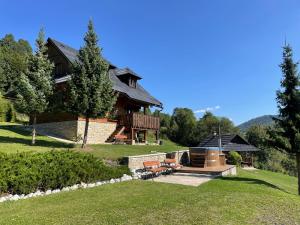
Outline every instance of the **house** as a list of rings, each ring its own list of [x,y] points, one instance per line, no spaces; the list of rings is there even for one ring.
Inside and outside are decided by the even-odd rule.
[[[87,142],[91,144],[113,142],[115,138],[121,136],[130,143],[133,144],[137,142],[146,144],[148,131],[153,131],[156,135],[157,142],[159,138],[160,121],[158,116],[146,115],[148,107],[156,107],[162,110],[162,103],[151,95],[143,88],[139,82],[143,78],[129,68],[119,68],[109,62],[109,76],[113,84],[113,88],[118,94],[118,98],[113,110],[110,115],[110,119],[106,118],[91,119],[89,126],[88,137]],[[84,118],[66,112],[64,107],[54,112],[49,112],[38,115],[37,120],[37,130],[43,133],[71,140],[78,139],[83,136],[85,123]],[[57,92],[61,92],[63,96],[67,96],[66,86],[67,82],[71,77],[70,76],[72,65],[77,58],[78,51],[67,45],[48,37],[47,43],[49,59],[54,63],[55,67],[54,75]]]
[[[209,136],[204,140],[196,147],[191,148],[191,151],[197,152],[206,151],[215,151],[219,152],[219,156],[225,154],[225,158],[227,156],[230,151],[235,151],[239,153],[242,157],[242,163],[251,166],[253,165],[253,153],[259,151],[259,149],[250,144],[243,138],[240,135],[236,134],[225,134],[221,135],[211,135]],[[203,163],[200,159],[199,163]]]

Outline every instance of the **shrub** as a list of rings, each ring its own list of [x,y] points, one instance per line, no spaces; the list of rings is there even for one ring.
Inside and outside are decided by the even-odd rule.
[[[295,156],[291,156],[287,155],[281,162],[281,164],[285,171],[283,172],[291,176],[297,176],[297,171],[296,158]]]
[[[241,165],[242,159],[241,155],[237,152],[235,151],[230,151],[228,157],[228,161],[233,164],[239,166]]]
[[[128,168],[124,166],[112,167],[104,164],[101,160],[96,158],[92,155],[71,151],[50,151],[52,152],[40,153],[34,153],[0,154],[0,193],[7,192],[14,194],[25,194],[36,191],[37,189],[42,190],[62,188],[83,182],[87,183],[121,177],[124,174],[128,174],[130,173]]]
[[[0,95],[0,122],[14,122],[16,113],[12,103],[9,101],[5,99]]]
[[[266,160],[261,160],[260,156],[257,156],[255,160],[254,161],[254,166],[257,168],[274,172],[278,172],[290,175],[291,176],[297,176],[297,169],[295,156],[287,154],[277,150],[270,148],[261,148],[261,151],[265,151],[267,156]]]

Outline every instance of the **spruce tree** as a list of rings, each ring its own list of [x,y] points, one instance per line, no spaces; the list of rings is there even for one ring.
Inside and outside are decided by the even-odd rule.
[[[288,153],[296,155],[298,176],[298,193],[300,196],[300,119],[299,98],[300,94],[299,89],[299,75],[297,69],[297,64],[293,60],[293,56],[291,47],[287,44],[283,49],[283,61],[280,66],[282,71],[283,77],[281,84],[281,90],[277,91],[277,103],[279,111],[279,117],[274,119],[278,128],[275,135],[272,136],[276,138],[279,148],[286,150]]]
[[[89,21],[88,26],[88,30],[84,38],[84,46],[80,48],[77,61],[73,64],[73,72],[71,76],[71,80],[69,81],[70,97],[68,102],[71,112],[85,117],[85,127],[82,148],[86,146],[88,136],[89,118],[105,117],[112,109],[115,103],[116,98],[111,81],[108,74],[109,64],[102,58],[101,53],[102,49],[98,45],[98,39],[94,29],[92,21]]]
[[[36,115],[43,112],[47,109],[49,97],[53,94],[53,84],[52,73],[54,66],[49,60],[47,54],[47,48],[45,44],[44,33],[43,29],[41,29],[38,35],[36,42],[36,49],[35,54],[31,55],[28,60],[28,67],[25,72],[20,74],[20,77],[17,86],[17,96],[16,105],[19,110],[29,115],[32,119],[32,144],[35,144],[36,128]]]

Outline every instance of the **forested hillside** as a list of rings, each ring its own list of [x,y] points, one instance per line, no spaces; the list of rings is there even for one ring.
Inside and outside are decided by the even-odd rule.
[[[239,125],[238,127],[242,132],[246,132],[251,126],[256,125],[268,126],[273,124],[273,119],[271,118],[275,116],[273,115],[265,115],[263,116],[257,117],[250,120]]]

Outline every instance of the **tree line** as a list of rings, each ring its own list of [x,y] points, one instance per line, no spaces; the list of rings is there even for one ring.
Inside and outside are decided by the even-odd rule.
[[[210,112],[206,112],[201,118],[197,118],[192,110],[187,108],[175,108],[172,115],[155,111],[154,114],[160,117],[161,125],[160,134],[161,132],[161,137],[169,139],[184,146],[196,146],[202,141],[210,135],[214,134],[215,132],[219,133],[219,126],[222,134],[226,134],[231,133],[239,133],[239,129],[235,126],[231,120],[225,117],[218,117],[214,115]]]

